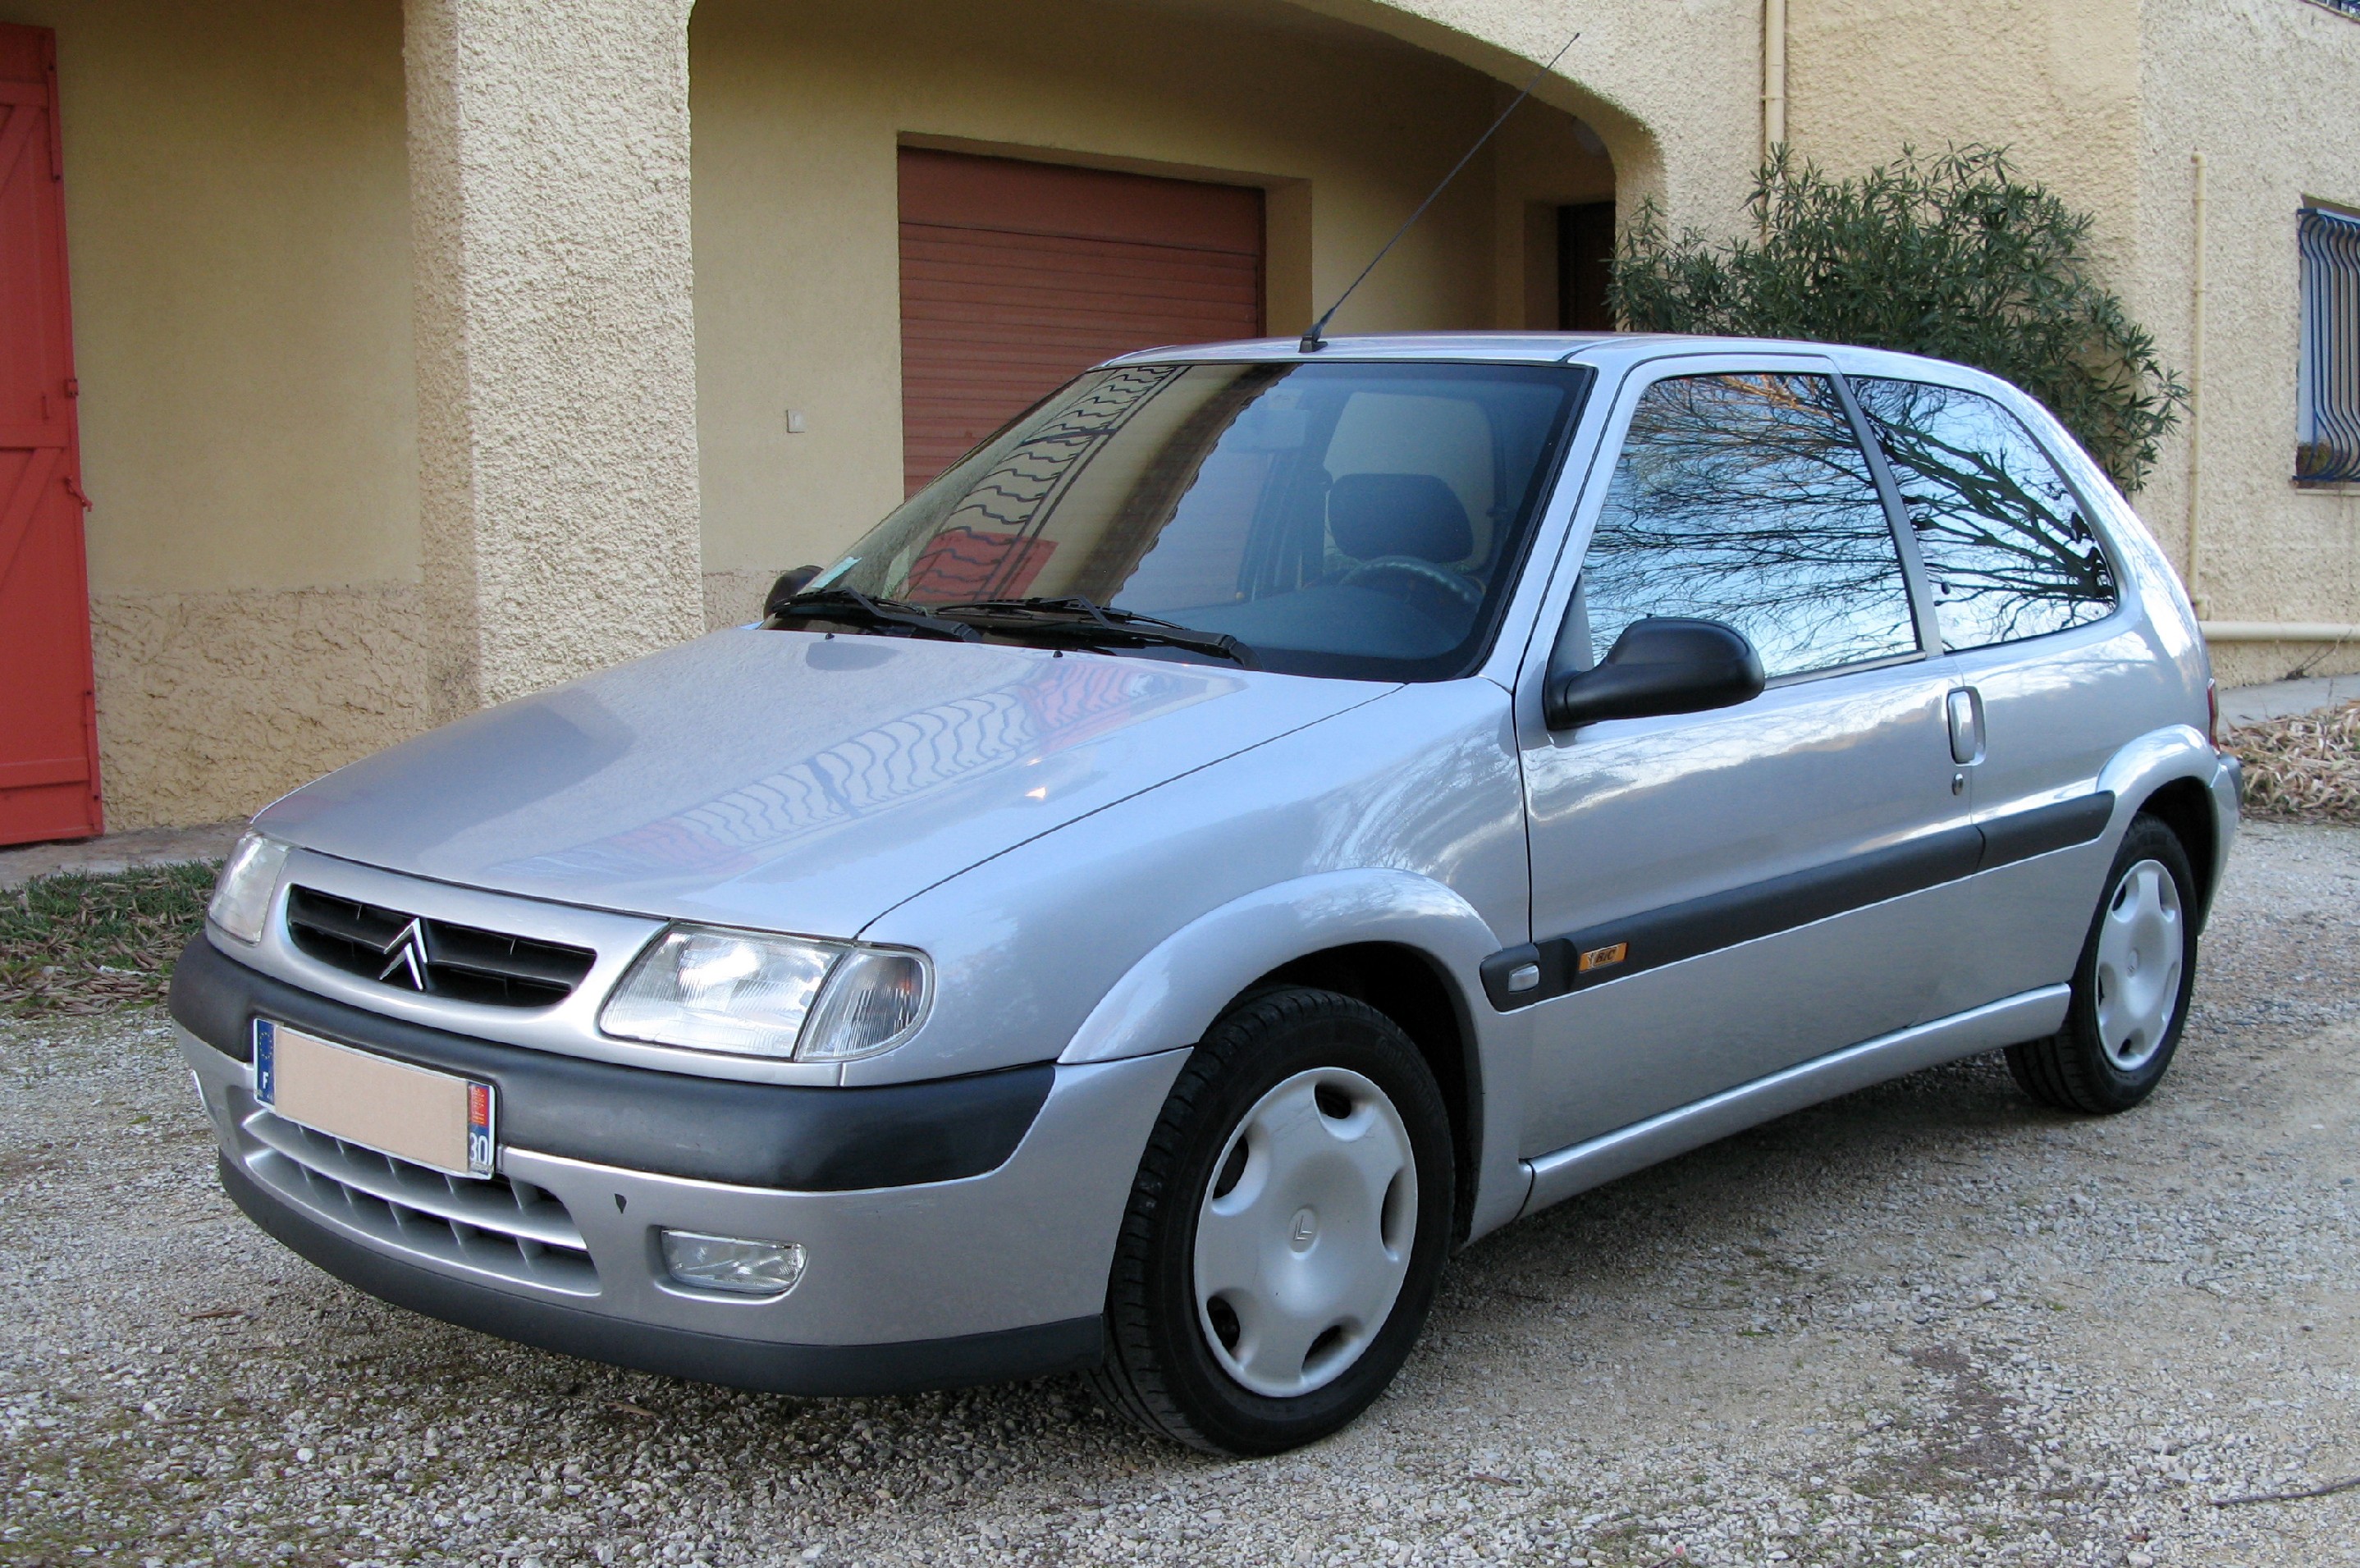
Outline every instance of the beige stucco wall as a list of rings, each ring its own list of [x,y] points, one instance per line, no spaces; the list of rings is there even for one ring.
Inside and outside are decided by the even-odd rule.
[[[1496,82],[1464,66],[1380,34],[1272,5],[1094,6],[1060,14],[1054,49],[1020,48],[1026,12],[1011,5],[905,0],[851,9],[808,0],[701,0],[691,29],[700,440],[708,613],[716,623],[746,617],[781,566],[832,557],[901,497],[896,151],[904,141],[1260,184],[1272,190],[1271,330],[1301,331],[1314,300],[1332,299],[1501,107]],[[1527,202],[1612,191],[1613,169],[1560,110],[1528,104],[1502,150],[1470,168],[1338,317],[1333,332],[1522,325],[1523,250],[1494,256],[1497,213],[1522,215]],[[1496,273],[1512,260],[1514,319],[1502,315]],[[1307,210],[1306,234],[1282,232],[1295,209]],[[787,433],[787,408],[805,414],[805,432]]]
[[[1741,202],[1756,158],[1759,122],[1761,0],[1300,0],[1301,7],[1389,35],[1519,86],[1563,48],[1562,62],[1536,89],[1535,96],[1583,120],[1600,134],[1615,168],[1619,195],[1631,201],[1656,199],[1674,221],[1725,232],[1743,220]]]
[[[1589,9],[1560,0],[1316,1],[1133,0],[1061,14],[1055,51],[1009,49],[1037,15],[1004,2],[845,7],[710,0],[698,36],[697,350],[692,338],[685,1],[592,0],[556,12],[519,0],[240,0],[198,8],[149,0],[20,0],[0,15],[60,32],[103,745],[110,819],[117,828],[229,815],[440,717],[664,642],[744,610],[772,571],[843,539],[894,500],[898,421],[890,156],[901,136],[1266,181],[1272,188],[1273,326],[1290,328],[1341,283],[1518,81],[1579,26],[1585,37],[1498,149],[1471,170],[1338,324],[1347,328],[1523,324],[1547,258],[1523,242],[1536,202],[1655,194],[1682,220],[1725,224],[1749,165],[1757,45],[1752,0]],[[813,430],[788,445],[786,407],[808,409]]]
[[[432,714],[442,721],[679,641],[701,631],[686,26],[691,0],[407,0],[405,45],[421,426],[422,590],[437,634],[428,687]]]
[[[2207,308],[2202,398],[2201,593],[2208,618],[2223,621],[2360,623],[2360,488],[2301,490],[2293,485],[2300,315],[2295,211],[2311,199],[2360,209],[2360,158],[2349,130],[2360,91],[2360,21],[2299,0],[2149,0],[2139,38],[2143,95],[2141,180],[2136,206],[2138,257],[2125,291],[2175,364],[2190,364],[2193,310],[2193,152],[2207,156]],[[2227,683],[2360,670],[2360,645],[2214,642],[2215,672]],[[2189,453],[2185,431],[2170,442],[2139,506],[2179,561],[2186,561]]]
[[[49,0],[0,5],[0,19],[56,29],[73,301],[104,789],[110,827],[214,819],[251,810],[288,787],[419,727],[423,670],[415,601],[417,498],[399,8],[395,0],[237,0],[199,7],[154,0]]]
[[[469,706],[650,647],[743,610],[776,567],[870,519],[893,499],[895,314],[890,267],[842,235],[864,221],[890,254],[890,147],[901,135],[1273,181],[1273,323],[1288,327],[1340,282],[1501,97],[1577,25],[1587,34],[1539,101],[1585,116],[1615,160],[1568,173],[1564,114],[1527,114],[1338,324],[1362,327],[1510,323],[1539,257],[1513,241],[1531,204],[1622,190],[1702,221],[1735,209],[1756,68],[1751,0],[1622,6],[1601,17],[1565,3],[1134,0],[1065,16],[1048,64],[1022,65],[1005,46],[1032,14],[1000,2],[887,12],[714,1],[712,34],[745,34],[736,59],[701,50],[698,69],[724,101],[694,167],[741,197],[703,275],[706,356],[691,369],[685,1],[596,0],[556,13],[517,0],[241,0],[199,8],[150,0],[11,0],[0,16],[57,28],[60,44],[102,735],[110,820],[117,828],[238,814],[311,776]],[[782,409],[809,405],[836,452],[787,461]],[[719,460],[697,472],[698,397]]]
[[[2022,176],[2042,181],[2097,219],[2093,238],[2101,256],[2116,264],[2126,258],[2138,176],[2140,83],[2137,48],[2140,0],[1962,0],[1933,6],[1905,0],[1788,0],[1789,144],[1796,155],[1847,175],[1892,159],[1907,144],[1929,154],[1972,142],[2007,147]]]
[[[601,0],[552,12],[522,0],[245,0],[200,7],[138,0],[54,0],[0,7],[0,17],[57,29],[86,486],[103,782],[112,828],[239,816],[307,779],[461,712],[693,635],[700,626],[687,190],[685,6]],[[427,220],[412,236],[413,188]]]
[[[206,593],[93,593],[93,640],[108,830],[214,822],[248,815],[281,792],[426,727],[421,597],[415,583],[392,582],[298,588],[230,589]]]
[[[1735,231],[1758,146],[1760,1],[1120,0],[1058,12],[1054,50],[1021,47],[1041,13],[1003,0],[702,0],[589,1],[558,9],[516,0],[0,0],[0,16],[59,30],[104,765],[114,826],[224,817],[430,722],[746,614],[777,568],[830,553],[899,498],[893,151],[902,139],[1262,183],[1271,190],[1273,328],[1290,331],[1344,282],[1531,68],[1580,29],[1557,74],[1338,320],[1339,330],[1527,324],[1547,307],[1546,205],[1604,195],[1661,201],[1674,223]],[[2360,497],[2288,485],[2295,357],[2293,209],[2310,196],[2360,205],[2340,125],[2360,77],[2360,25],[2299,0],[1973,0],[1931,10],[1896,0],[1791,0],[1789,136],[1801,154],[1848,172],[1912,143],[2006,142],[2023,169],[2097,214],[2100,263],[2177,365],[2189,358],[2189,151],[2213,160],[2205,463],[2206,606],[2216,618],[2360,621]],[[2241,646],[2215,650],[2228,678],[2360,666],[2353,649]],[[2176,552],[2184,547],[2187,451],[2176,441],[2138,503]]]
[[[2092,214],[2098,270],[2155,337],[2167,363],[2184,373],[2192,364],[2192,152],[2209,158],[2209,296],[2203,398],[2202,610],[2212,620],[2360,623],[2360,495],[2291,486],[2299,318],[2294,212],[2310,196],[2360,206],[2360,170],[2343,126],[2360,91],[2360,23],[2300,0],[1973,0],[1933,9],[1896,0],[1789,0],[1790,143],[1799,155],[1847,174],[1892,157],[1906,141],[1928,150],[1971,141],[2009,147],[2019,169]],[[2212,646],[2217,674],[2229,684],[2360,668],[2360,648],[2221,641]],[[2190,437],[2185,427],[2169,439],[2135,504],[2184,572],[2187,561]]]

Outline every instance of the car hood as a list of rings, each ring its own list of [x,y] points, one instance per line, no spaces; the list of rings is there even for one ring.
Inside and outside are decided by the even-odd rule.
[[[1388,687],[1153,659],[1012,647],[737,628],[478,713],[333,773],[278,801],[256,819],[259,829],[302,848],[438,880],[616,910],[844,937],[927,887],[1108,804],[1381,695]]]

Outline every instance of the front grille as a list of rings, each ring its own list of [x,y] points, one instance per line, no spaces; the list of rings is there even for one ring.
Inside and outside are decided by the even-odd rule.
[[[297,886],[290,890],[287,917],[290,935],[297,947],[314,959],[373,982],[484,1005],[520,1007],[551,1007],[569,995],[594,965],[595,953],[586,949],[429,919]]]
[[[482,1180],[457,1178],[300,1127],[258,1106],[244,1119],[243,1128],[252,1142],[245,1162],[254,1176],[289,1200],[397,1248],[523,1283],[579,1295],[598,1293],[598,1273],[570,1213],[561,1200],[541,1188],[498,1176]]]

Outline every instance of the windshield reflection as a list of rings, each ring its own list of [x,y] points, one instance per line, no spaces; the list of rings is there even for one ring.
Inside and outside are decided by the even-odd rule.
[[[1419,680],[1463,673],[1486,641],[1588,373],[1579,367],[1349,363],[1116,366],[1080,377],[912,497],[812,586],[930,607],[1079,599],[1237,639],[1257,667],[1299,673]],[[1087,621],[1089,612],[1047,603],[1043,612]],[[1022,627],[994,624],[990,636],[1021,640]]]

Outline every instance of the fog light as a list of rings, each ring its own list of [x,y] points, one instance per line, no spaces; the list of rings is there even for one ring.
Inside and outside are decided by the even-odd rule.
[[[754,1295],[779,1295],[794,1288],[804,1269],[804,1250],[799,1244],[727,1237],[666,1229],[660,1232],[666,1267],[675,1280],[694,1287]]]

